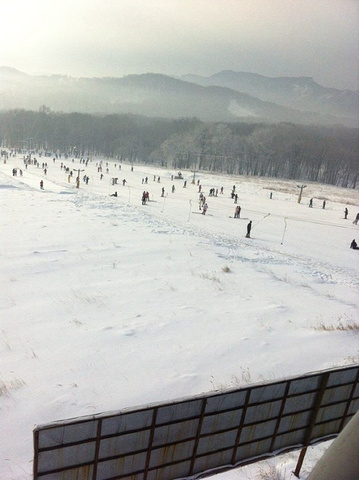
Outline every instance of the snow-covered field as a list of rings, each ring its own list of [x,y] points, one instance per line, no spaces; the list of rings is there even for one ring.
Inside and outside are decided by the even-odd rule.
[[[25,168],[22,154],[0,164],[1,236],[0,403],[1,407],[0,480],[30,479],[32,475],[33,443],[33,426],[57,420],[97,413],[286,377],[359,362],[358,335],[348,327],[358,324],[359,251],[348,248],[354,237],[359,244],[359,227],[351,223],[359,211],[359,191],[307,183],[301,204],[297,202],[299,190],[297,182],[207,174],[197,175],[208,203],[208,215],[202,215],[198,205],[198,186],[191,183],[192,172],[182,172],[187,182],[170,178],[178,172],[147,166],[121,164],[103,159],[103,180],[98,171],[98,159],[94,159],[86,166],[78,161],[35,157],[48,165],[47,174],[32,164]],[[262,463],[237,469],[218,476],[222,479],[290,478],[298,456],[297,452]],[[308,452],[300,477],[305,478],[322,447]],[[235,205],[230,194],[234,184],[242,210],[240,219],[233,219]],[[209,189],[224,186],[224,193],[215,197],[208,196]],[[60,161],[75,172],[69,183]],[[142,206],[141,197],[144,190],[150,193],[150,203]],[[249,218],[253,223],[251,238],[244,238]],[[80,168],[80,189],[75,186],[76,170]],[[314,198],[314,208],[308,208],[309,198]],[[348,220],[343,219],[345,206],[349,211]],[[89,175],[89,184],[83,183],[83,175]],[[114,177],[119,179],[119,185],[111,185]],[[44,191],[39,188],[39,181],[44,180]],[[12,176],[13,167],[18,169],[18,176]],[[118,198],[109,196],[117,190]]]

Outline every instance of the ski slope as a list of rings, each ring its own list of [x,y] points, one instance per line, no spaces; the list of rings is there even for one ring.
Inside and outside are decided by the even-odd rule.
[[[47,173],[33,165],[24,166],[22,154],[0,163],[1,223],[1,343],[0,395],[2,434],[0,441],[0,479],[5,480],[31,479],[32,473],[32,430],[37,424],[181,397],[356,363],[358,359],[359,251],[348,249],[352,239],[359,241],[359,227],[351,223],[359,210],[359,191],[308,183],[301,204],[297,202],[299,190],[295,181],[243,177],[206,173],[196,174],[196,183],[192,185],[193,172],[183,171],[184,180],[170,180],[178,172],[153,166],[122,163],[103,158],[93,158],[86,166],[77,159],[38,158],[41,164],[47,161]],[[270,464],[282,479],[292,478],[291,469],[297,460],[294,453]],[[266,467],[255,465],[222,474],[223,479],[253,479]],[[208,212],[203,216],[198,205],[198,179],[208,203]],[[233,219],[235,205],[230,195],[234,184],[238,194],[242,218]],[[215,197],[208,197],[209,189],[223,187],[224,193]],[[149,191],[150,201],[145,206],[141,204],[142,191]],[[249,219],[253,222],[251,238],[244,238]],[[62,162],[74,172],[69,184]],[[82,170],[78,189],[75,182],[78,168]],[[303,480],[312,467],[303,465]],[[344,220],[344,207],[349,209],[349,220]],[[314,208],[308,208],[309,198],[314,198]],[[90,177],[87,186],[82,180],[83,175]],[[12,168],[18,168],[18,176],[12,176]],[[39,188],[40,180],[44,181],[44,191]],[[101,161],[103,178],[98,170]]]

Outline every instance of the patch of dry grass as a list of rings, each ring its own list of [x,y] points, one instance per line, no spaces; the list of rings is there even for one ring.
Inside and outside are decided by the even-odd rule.
[[[318,331],[351,331],[355,333],[359,333],[359,323],[348,321],[344,321],[340,320],[339,322],[335,324],[331,324],[327,325],[322,322],[317,326],[313,328]]]

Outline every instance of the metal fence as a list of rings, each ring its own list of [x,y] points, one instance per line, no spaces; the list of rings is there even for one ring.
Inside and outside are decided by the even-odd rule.
[[[301,448],[337,435],[359,408],[359,365],[314,373],[304,376],[189,398],[87,417],[83,417],[39,426],[34,431],[34,480],[168,480],[193,476],[222,467],[228,468],[281,452]]]

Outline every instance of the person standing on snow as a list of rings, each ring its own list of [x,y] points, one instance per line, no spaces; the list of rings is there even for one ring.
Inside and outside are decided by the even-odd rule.
[[[247,231],[246,238],[251,238],[250,236],[252,225],[252,221],[250,221],[247,225]]]
[[[241,207],[238,205],[235,209],[234,219],[235,218],[240,218]]]
[[[348,215],[348,208],[345,208],[344,213],[344,219],[347,219]]]
[[[202,214],[205,215],[207,211],[208,207],[208,204],[206,203],[204,203],[202,211]]]

